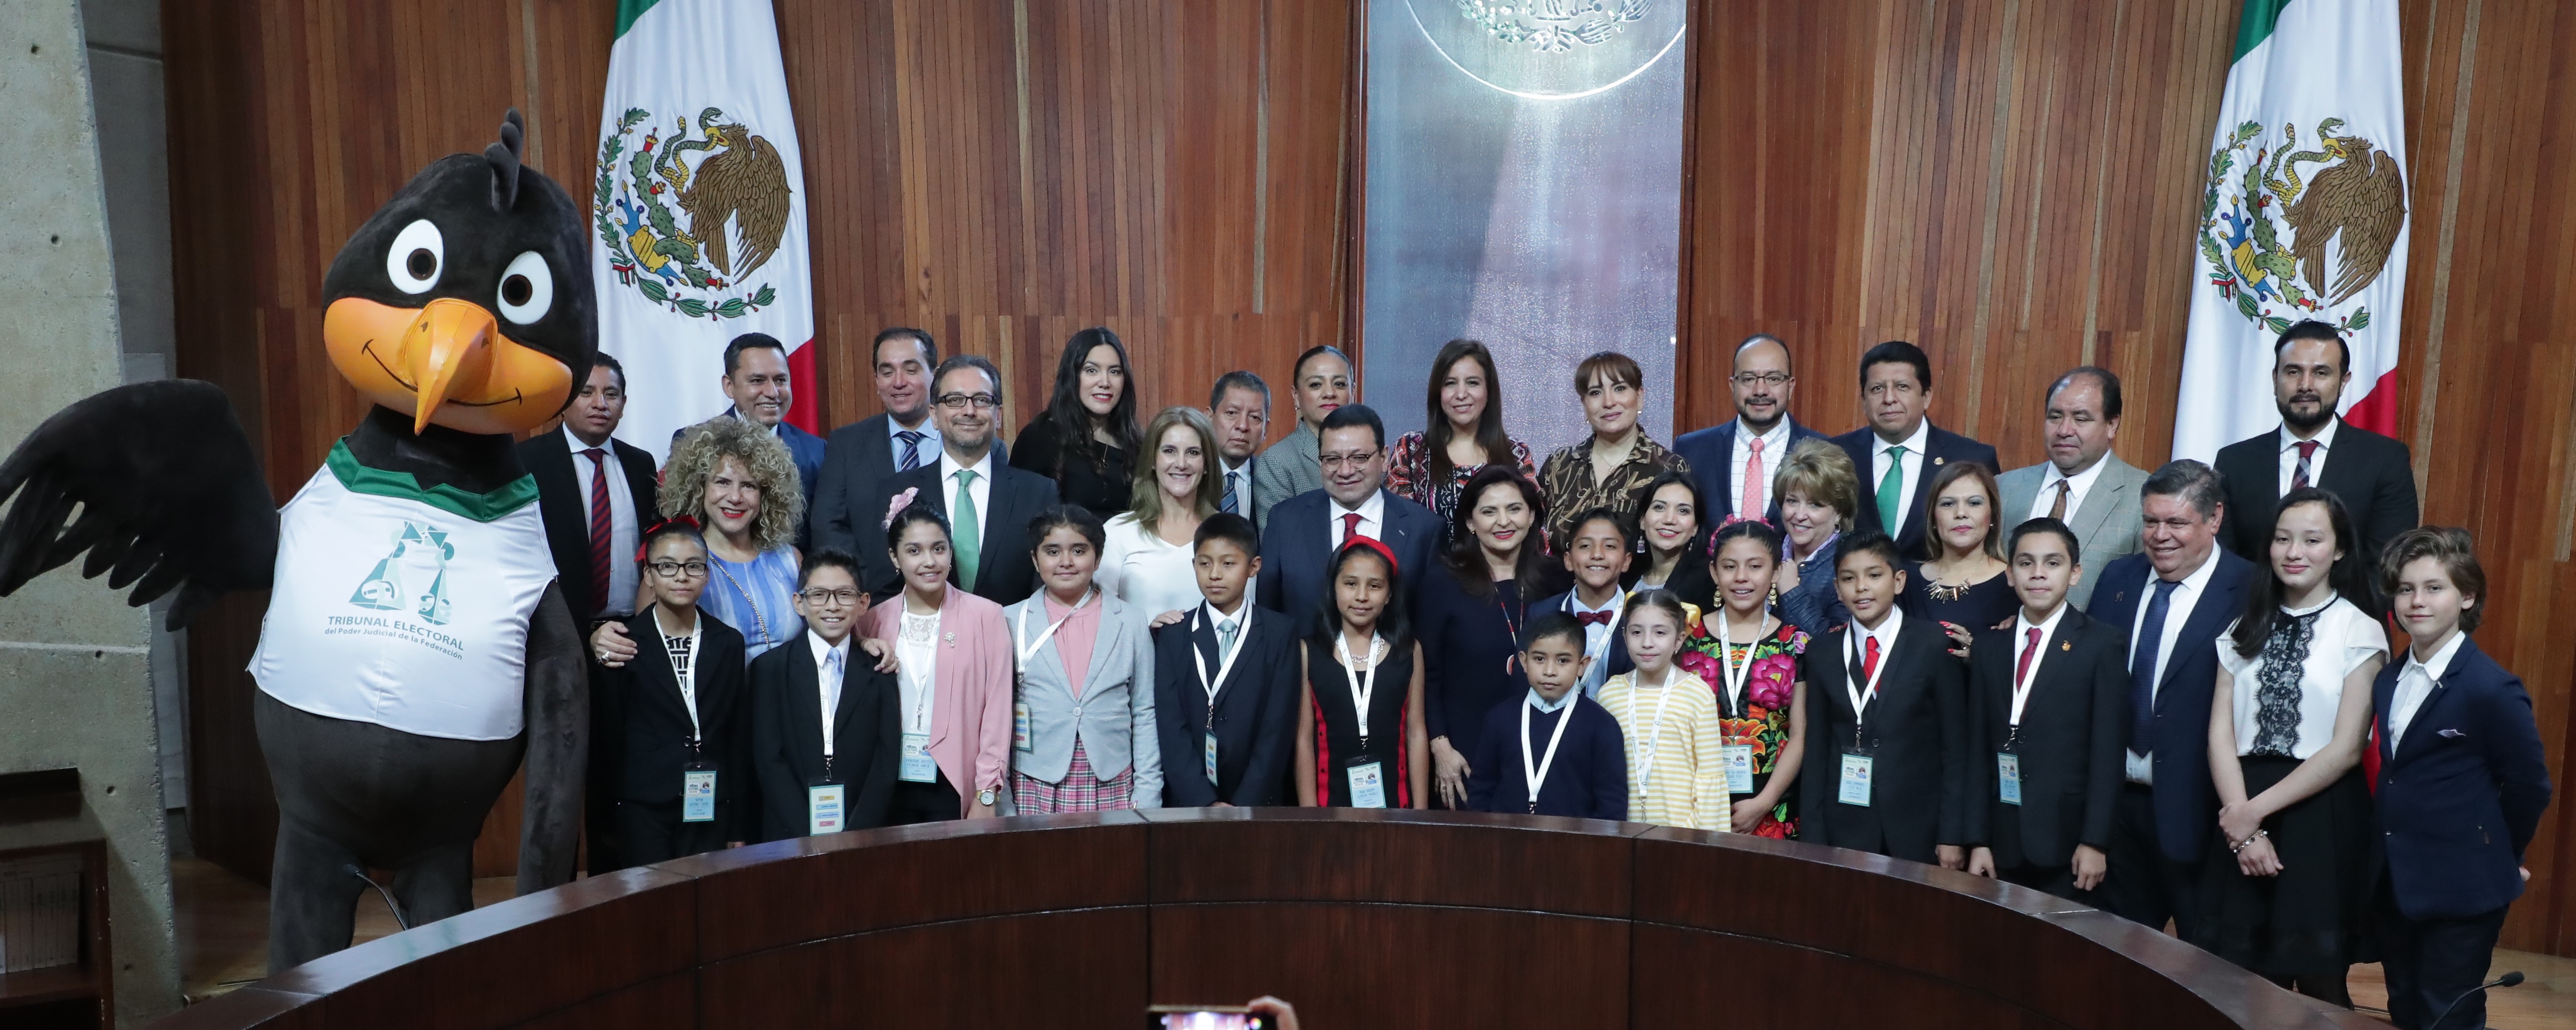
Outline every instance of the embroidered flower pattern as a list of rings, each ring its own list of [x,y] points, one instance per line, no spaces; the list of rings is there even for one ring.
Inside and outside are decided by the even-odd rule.
[[[1800,657],[1810,642],[1807,633],[1783,624],[1778,631],[1750,645],[1731,645],[1735,662],[1749,662],[1741,711],[1731,711],[1725,687],[1730,645],[1716,639],[1711,631],[1716,621],[1713,617],[1694,629],[1676,663],[1709,683],[1719,696],[1721,737],[1725,743],[1751,745],[1755,775],[1770,775],[1788,738]],[[1785,839],[1795,831],[1784,800],[1752,831],[1754,835]]]

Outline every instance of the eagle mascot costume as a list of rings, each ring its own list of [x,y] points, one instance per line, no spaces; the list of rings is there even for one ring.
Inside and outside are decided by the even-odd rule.
[[[517,461],[512,441],[562,412],[597,351],[583,212],[556,182],[521,165],[523,122],[515,108],[483,154],[454,154],[430,164],[363,224],[332,261],[324,282],[324,344],[337,371],[374,405],[281,512],[275,508],[247,436],[224,394],[209,383],[173,379],[125,386],[84,399],[49,418],[0,467],[0,499],[15,498],[0,532],[0,595],[86,552],[85,577],[104,574],[139,607],[177,588],[167,624],[174,629],[226,591],[272,591],[250,670],[259,685],[253,716],[281,813],[272,874],[270,969],[275,973],[348,946],[367,867],[394,870],[393,890],[415,926],[471,908],[471,847],[488,810],[525,759],[527,776],[517,887],[523,894],[569,881],[573,867],[588,712],[581,640],[559,590],[531,479]]]

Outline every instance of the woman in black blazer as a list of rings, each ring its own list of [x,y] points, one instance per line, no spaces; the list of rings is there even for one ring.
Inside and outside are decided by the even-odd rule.
[[[642,577],[654,603],[622,621],[639,654],[617,667],[593,667],[589,826],[592,875],[714,850],[751,839],[759,806],[746,756],[748,735],[743,639],[739,632],[695,606],[708,578],[707,550],[696,528],[668,521],[647,532]],[[713,808],[689,804],[683,789],[713,792]]]
[[[1536,537],[1547,516],[1536,485],[1508,465],[1493,464],[1478,473],[1461,489],[1442,561],[1432,564],[1415,602],[1414,617],[1424,656],[1426,722],[1432,751],[1435,794],[1443,807],[1460,808],[1467,803],[1467,783],[1488,715],[1499,704],[1520,701],[1528,685],[1516,668],[1520,642],[1534,603],[1557,592],[1557,577]]]
[[[1075,333],[1061,354],[1049,406],[1024,428],[1009,450],[1011,466],[1056,480],[1060,501],[1089,509],[1104,521],[1131,508],[1131,471],[1140,449],[1134,386],[1126,348],[1114,332],[1097,326]]]

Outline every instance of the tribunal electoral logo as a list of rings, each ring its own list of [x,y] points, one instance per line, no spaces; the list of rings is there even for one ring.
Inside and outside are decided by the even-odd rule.
[[[2379,278],[2406,223],[2405,185],[2395,157],[2360,136],[2341,133],[2345,121],[2329,117],[2316,124],[2316,145],[2302,151],[2296,124],[2283,124],[2278,144],[2267,143],[2264,125],[2252,120],[2241,123],[2210,156],[2201,211],[2199,248],[2208,266],[2209,283],[2246,318],[2276,333],[2307,317],[2334,320],[2346,334],[2366,328],[2372,319],[2367,307],[2339,308]],[[2322,165],[2303,182],[2301,165]]]
[[[448,534],[433,525],[406,520],[394,539],[390,552],[380,559],[350,597],[350,603],[364,609],[409,613],[432,625],[444,625],[452,620],[446,578],[448,561],[455,556],[455,546],[449,542]]]
[[[638,107],[626,110],[601,144],[593,205],[595,222],[617,280],[667,310],[692,318],[738,318],[775,303],[778,290],[767,282],[744,285],[778,249],[791,219],[791,193],[783,160],[770,141],[716,107],[707,107],[697,116],[694,139],[688,118],[675,115],[667,125],[654,124],[654,114]]]

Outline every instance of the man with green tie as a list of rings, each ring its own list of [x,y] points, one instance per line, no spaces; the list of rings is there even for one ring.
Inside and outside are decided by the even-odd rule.
[[[971,593],[1002,604],[1018,603],[1035,591],[1035,568],[1028,560],[1027,524],[1039,512],[1057,501],[1054,481],[994,459],[995,428],[1002,420],[1003,389],[997,368],[979,355],[955,355],[940,363],[932,379],[931,406],[941,448],[937,461],[885,478],[861,514],[870,526],[882,527],[898,499],[910,491],[911,501],[936,506],[950,521],[953,544],[952,582]],[[867,587],[878,596],[892,596],[901,589],[900,575],[888,550],[880,543],[863,548]]]
[[[1879,343],[1862,354],[1860,372],[1861,402],[1868,425],[1833,438],[1863,474],[1863,495],[1856,528],[1881,531],[1894,539],[1905,559],[1919,561],[1930,558],[1925,511],[1930,484],[1941,468],[1952,462],[1975,461],[2001,473],[1994,447],[1938,427],[1928,421],[1933,379],[1930,360],[1921,348],[1902,340]]]

